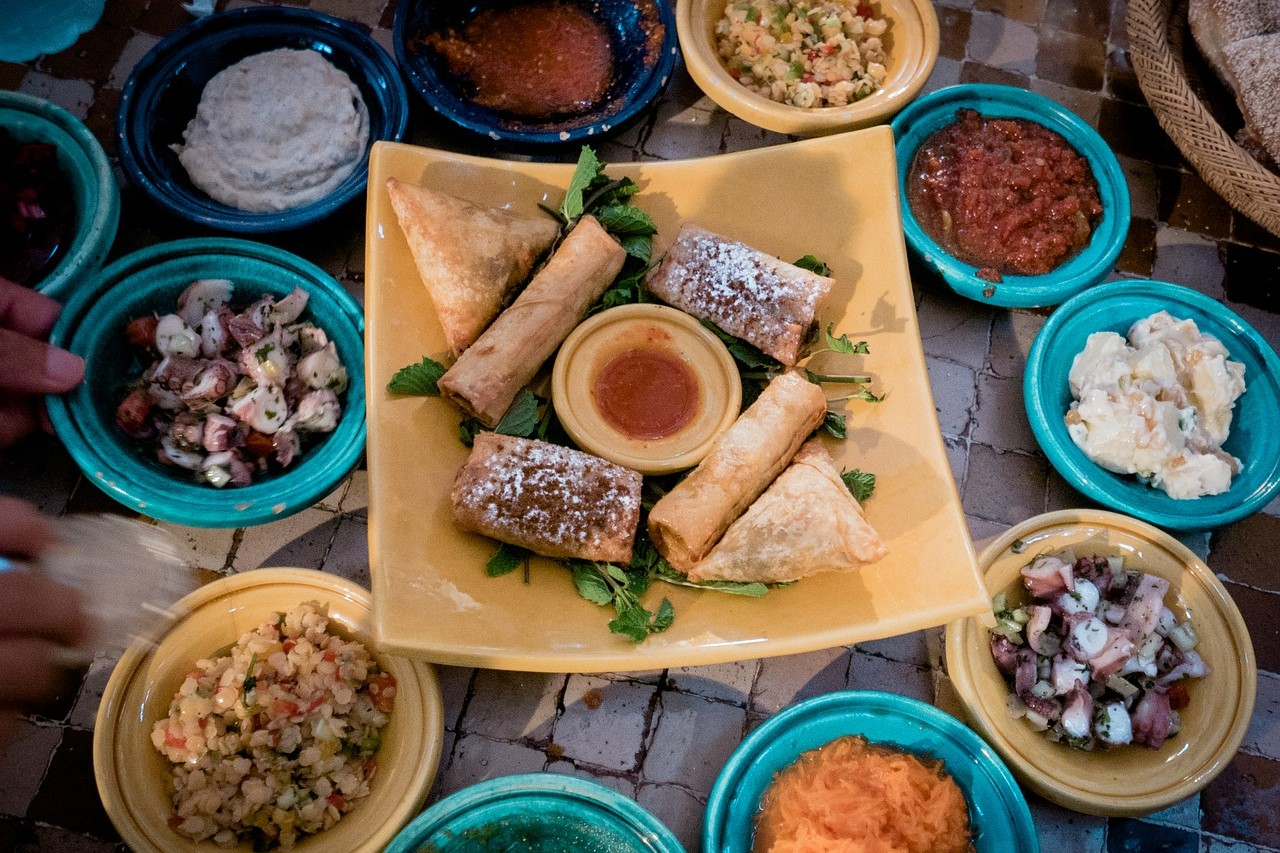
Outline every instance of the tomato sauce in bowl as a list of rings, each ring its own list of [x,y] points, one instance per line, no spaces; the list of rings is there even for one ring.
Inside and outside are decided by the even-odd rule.
[[[661,346],[638,346],[619,352],[603,364],[593,381],[592,400],[604,421],[624,435],[637,440],[663,439],[676,434],[686,427],[698,413],[701,406],[702,389],[695,373],[680,356]]]
[[[1090,164],[1061,135],[1035,122],[1017,118],[985,118],[973,109],[958,109],[957,120],[929,136],[915,153],[907,178],[907,200],[922,229],[956,258],[978,267],[978,277],[998,283],[1005,274],[1038,275],[1052,271],[1089,244],[1093,229],[1104,212]]]

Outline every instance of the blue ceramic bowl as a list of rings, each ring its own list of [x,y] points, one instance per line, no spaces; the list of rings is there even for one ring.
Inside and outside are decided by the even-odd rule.
[[[800,754],[846,735],[861,735],[871,742],[892,746],[928,759],[940,760],[966,797],[976,853],[1038,853],[1039,845],[1027,803],[1004,763],[973,731],[937,708],[906,696],[874,691],[842,691],[806,700],[780,711],[749,734],[731,756],[713,786],[706,809],[702,837],[703,853],[751,853],[754,833],[754,821],[762,796],[778,772],[794,763]]]
[[[545,772],[498,777],[473,785],[445,798],[419,815],[393,841],[385,853],[417,853],[426,849],[442,853],[481,853],[492,850],[520,850],[526,853],[562,853],[566,851],[609,851],[613,853],[685,853],[683,848],[671,832],[651,814],[619,792],[580,778]]]
[[[1101,504],[1162,527],[1178,530],[1210,529],[1244,518],[1268,504],[1280,490],[1280,432],[1275,429],[1276,414],[1280,411],[1280,358],[1259,333],[1219,302],[1188,288],[1152,280],[1129,280],[1106,283],[1059,306],[1049,318],[1031,345],[1024,377],[1024,398],[1029,421],[1038,443],[1061,476],[1076,489]],[[1112,473],[1090,460],[1070,438],[1063,419],[1072,401],[1068,378],[1074,356],[1083,350],[1089,334],[1109,330],[1125,336],[1133,322],[1165,309],[1177,319],[1193,319],[1201,331],[1220,339],[1232,359],[1245,365],[1246,392],[1237,401],[1225,450],[1240,459],[1244,465],[1226,493],[1179,501],[1131,476]]]
[[[365,395],[363,369],[363,315],[358,303],[334,280],[313,264],[279,249],[235,238],[200,238],[159,244],[118,259],[77,289],[51,333],[51,341],[86,358],[85,382],[68,394],[48,396],[47,405],[54,428],[88,479],[116,500],[142,514],[178,524],[201,527],[241,527],[276,520],[304,509],[332,491],[357,463],[365,447]],[[344,407],[337,429],[306,447],[299,459],[283,472],[257,477],[251,486],[219,489],[195,481],[192,472],[157,462],[153,444],[135,442],[116,428],[113,415],[144,366],[125,342],[124,329],[129,320],[153,313],[172,313],[185,286],[200,278],[228,278],[236,284],[232,304],[248,304],[266,292],[282,298],[298,286],[310,293],[305,316],[327,331],[349,373],[350,387],[339,397]]]
[[[103,12],[106,0],[22,0],[4,4],[4,13],[0,18],[0,61],[17,63],[29,61],[43,54],[59,53],[72,45],[83,34],[95,26]]]
[[[394,43],[398,61],[425,102],[442,117],[467,132],[505,148],[534,149],[578,144],[619,131],[637,119],[664,89],[672,73],[679,50],[672,4],[666,0],[596,0],[588,5],[609,29],[615,62],[613,82],[600,104],[584,114],[542,122],[510,116],[473,103],[468,96],[465,83],[450,73],[437,53],[424,41],[428,35],[462,26],[484,7],[497,4],[491,0],[449,4],[435,0],[405,0],[398,5],[394,28]]]
[[[170,145],[183,142],[183,132],[194,115],[205,86],[217,73],[246,57],[278,48],[314,49],[350,77],[360,91],[370,117],[369,148],[377,140],[401,140],[406,132],[409,112],[407,89],[392,58],[360,28],[349,22],[306,9],[264,6],[236,9],[197,20],[161,41],[135,66],[122,91],[116,119],[120,160],[128,177],[164,210],[198,224],[230,232],[260,234],[293,230],[322,220],[361,194],[367,184],[368,150],[351,175],[326,198],[281,212],[248,212],[217,202],[194,186]]]
[[[112,245],[120,216],[120,194],[111,165],[101,145],[84,124],[64,109],[39,98],[15,92],[0,91],[0,125],[18,142],[40,141],[54,144],[58,152],[58,166],[68,179],[74,203],[76,219],[68,244],[62,248],[53,264],[34,285],[34,289],[63,302],[85,277],[100,269]]]
[[[911,249],[958,294],[985,304],[1007,307],[1033,307],[1057,305],[1077,293],[1104,280],[1111,273],[1125,240],[1130,220],[1130,199],[1126,180],[1113,152],[1097,132],[1072,112],[1044,96],[1016,87],[987,84],[963,84],[938,90],[912,103],[891,122],[895,137],[904,234]],[[907,179],[916,151],[930,135],[953,122],[959,108],[973,109],[985,117],[1031,120],[1059,134],[1091,164],[1104,211],[1086,247],[1049,273],[1036,276],[1005,275],[1002,282],[994,284],[977,276],[977,268],[952,256],[923,230],[907,202]]]

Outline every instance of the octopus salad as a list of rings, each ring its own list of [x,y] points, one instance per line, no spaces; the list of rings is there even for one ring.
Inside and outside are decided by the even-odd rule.
[[[1179,711],[1189,703],[1188,679],[1206,676],[1210,668],[1195,650],[1198,638],[1189,620],[1179,621],[1164,601],[1170,583],[1155,575],[1124,568],[1120,557],[1087,556],[1076,559],[1070,552],[1038,556],[1020,571],[1030,602],[1013,608],[1001,592],[992,600],[997,622],[989,641],[997,668],[1013,683],[1014,693],[1009,698],[1010,714],[1023,717],[1054,740],[1087,750],[1135,744],[1157,749],[1180,728]]]
[[[233,282],[223,279],[196,280],[179,296],[175,313],[140,317],[129,322],[124,334],[148,365],[116,410],[117,427],[133,439],[153,442],[160,462],[191,470],[198,480],[217,487],[250,485],[261,473],[289,467],[301,454],[308,439],[335,430],[343,410],[339,397],[348,387],[348,374],[325,330],[302,318],[309,295],[299,287],[279,301],[268,293],[239,311],[232,307]]]

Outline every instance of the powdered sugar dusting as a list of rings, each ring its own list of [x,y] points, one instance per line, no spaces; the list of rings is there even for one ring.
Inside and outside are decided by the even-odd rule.
[[[574,449],[535,440],[483,433],[477,435],[472,456],[459,474],[454,491],[455,513],[463,523],[502,541],[523,546],[549,556],[578,556],[586,559],[629,560],[639,516],[641,474]]]
[[[645,284],[665,301],[682,310],[712,322],[725,331],[743,339],[788,365],[796,363],[799,347],[813,323],[818,304],[831,287],[831,280],[778,260],[741,242],[726,239],[699,227],[685,225],[663,261]]]

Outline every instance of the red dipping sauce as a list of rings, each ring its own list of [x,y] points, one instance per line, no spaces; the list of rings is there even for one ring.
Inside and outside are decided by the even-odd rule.
[[[701,396],[698,378],[682,358],[666,349],[654,346],[639,346],[619,352],[606,362],[595,377],[592,387],[592,399],[603,420],[620,433],[634,440],[658,440],[674,435],[690,423],[698,412]]]
[[[526,118],[542,118],[586,112],[605,96],[613,77],[613,56],[608,32],[601,21],[574,3],[555,0],[548,3],[534,2],[484,9],[467,23],[461,32],[430,35],[427,43],[441,55],[452,73],[467,80],[475,92],[471,100],[480,106]]]
[[[1097,185],[1087,161],[1058,133],[1025,119],[987,119],[971,109],[960,109],[956,121],[927,138],[914,157],[908,178],[907,200],[922,229],[952,255],[979,268],[978,277],[1000,282],[1002,274],[1039,275],[1054,269],[1088,244],[1093,228],[1103,212]]]

